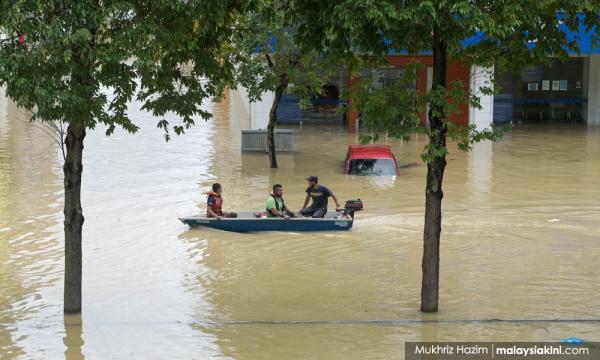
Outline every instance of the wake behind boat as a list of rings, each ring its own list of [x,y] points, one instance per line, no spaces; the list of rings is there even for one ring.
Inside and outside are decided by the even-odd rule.
[[[218,219],[205,216],[194,216],[178,218],[184,223],[192,227],[203,226],[226,231],[239,232],[278,231],[296,232],[319,231],[332,231],[349,230],[352,228],[354,220],[354,212],[362,209],[362,203],[359,198],[358,200],[350,200],[346,202],[345,210],[339,211],[335,211],[330,214],[326,214],[324,218],[314,218],[298,216],[289,219],[277,218],[266,218],[260,217],[262,211],[244,211],[238,212],[236,218],[222,218]]]

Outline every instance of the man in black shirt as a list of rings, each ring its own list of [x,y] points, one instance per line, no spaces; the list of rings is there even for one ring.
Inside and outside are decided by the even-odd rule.
[[[318,184],[318,176],[310,176],[306,179],[310,185],[306,190],[307,195],[300,214],[304,216],[311,216],[314,218],[323,218],[327,211],[328,197],[332,197],[336,204],[336,211],[340,211],[340,206],[338,201],[334,194],[325,186]],[[308,208],[307,205],[312,197],[312,203]]]

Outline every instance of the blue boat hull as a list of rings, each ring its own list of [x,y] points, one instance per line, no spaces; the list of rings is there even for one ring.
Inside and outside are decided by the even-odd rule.
[[[287,220],[278,218],[226,218],[218,219],[196,216],[194,217],[179,218],[181,221],[191,227],[203,226],[226,231],[237,232],[250,232],[273,231],[296,232],[319,231],[335,231],[350,230],[353,225],[353,219],[349,217],[340,219],[334,218],[315,219],[309,218],[292,218]]]

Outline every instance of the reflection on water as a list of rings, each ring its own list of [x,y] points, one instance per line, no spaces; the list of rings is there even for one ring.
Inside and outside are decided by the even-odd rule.
[[[49,307],[48,300],[58,295],[55,286],[59,284],[62,275],[60,231],[62,179],[56,177],[56,172],[60,170],[57,164],[57,153],[51,149],[53,142],[44,132],[28,124],[29,114],[16,108],[14,104],[3,97],[0,103],[0,157],[0,294],[0,339],[1,353],[10,359],[25,353],[25,344],[35,341],[32,334],[21,330],[29,320]],[[41,315],[42,319],[47,317],[48,313]]]
[[[600,215],[600,132],[598,128],[533,126],[516,128],[498,143],[478,143],[468,155],[451,148],[445,180],[444,221],[441,250],[441,313],[420,314],[419,305],[425,166],[403,168],[397,177],[344,176],[343,161],[348,144],[357,143],[357,136],[333,127],[296,127],[296,152],[279,156],[280,169],[269,169],[266,154],[240,153],[240,130],[248,125],[239,102],[233,94],[220,103],[207,106],[216,118],[199,124],[187,134],[165,144],[153,120],[133,103],[129,109],[142,129],[137,136],[119,132],[107,138],[101,129],[91,131],[86,140],[83,187],[84,229],[84,318],[62,316],[62,174],[59,157],[46,135],[25,122],[28,116],[0,97],[0,358],[135,359],[157,358],[182,359],[233,358],[237,359],[290,358],[401,358],[405,341],[514,340],[550,341],[577,335],[587,340],[600,340],[600,323],[556,322],[490,322],[485,319],[600,319],[600,271],[597,265],[600,256],[598,219]],[[262,209],[273,183],[283,183],[287,205],[297,210],[304,201],[307,175],[316,175],[343,200],[359,197],[366,203],[351,232],[310,234],[291,233],[239,234],[186,228],[176,217],[204,211],[206,190],[216,181],[224,184],[225,210]],[[418,162],[426,138],[418,137],[410,143],[389,142],[401,165]]]
[[[82,360],[85,358],[82,352],[82,347],[84,343],[83,336],[81,315],[64,315],[64,327],[65,335],[63,338],[63,342],[66,348],[65,353],[65,358],[75,360]]]

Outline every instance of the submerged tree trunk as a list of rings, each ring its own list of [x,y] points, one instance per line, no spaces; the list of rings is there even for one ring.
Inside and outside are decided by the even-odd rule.
[[[81,191],[82,158],[83,150],[83,142],[86,134],[83,122],[73,122],[68,126],[66,140],[66,158],[63,166],[65,201],[64,205],[65,261],[64,302],[64,313],[81,313],[82,295],[82,228],[84,220],[80,199]]]
[[[284,93],[287,88],[287,81],[285,77],[282,77],[277,87],[276,86],[275,94],[272,106],[270,111],[269,118],[267,137],[269,155],[270,165],[271,168],[278,168],[277,164],[275,146],[275,130],[277,119],[277,110],[281,99]]]
[[[439,255],[441,224],[441,207],[443,195],[442,186],[443,176],[446,164],[445,154],[441,156],[435,156],[428,166],[426,189],[426,201],[424,231],[424,248],[422,262],[422,268],[423,274],[421,296],[421,312],[438,312],[439,284]],[[438,32],[434,30],[433,55],[433,80],[432,85],[433,89],[440,87],[446,87],[447,57],[446,45],[438,36]],[[441,108],[432,109],[430,111],[430,144],[439,149],[446,147],[446,134],[445,115]]]

